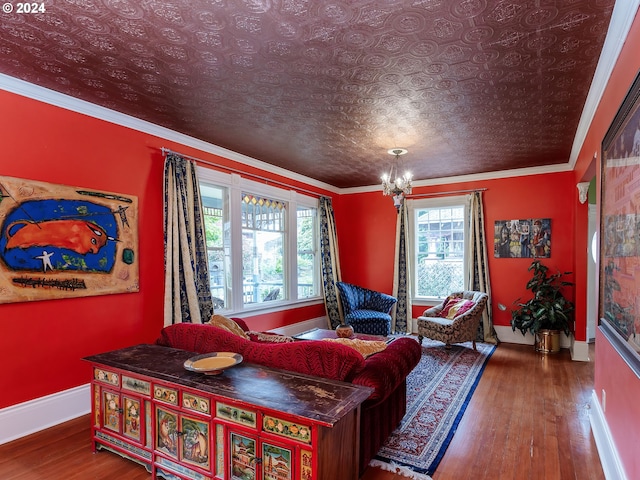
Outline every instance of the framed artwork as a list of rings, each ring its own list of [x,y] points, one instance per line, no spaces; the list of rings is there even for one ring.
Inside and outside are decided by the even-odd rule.
[[[637,274],[640,263],[640,74],[638,74],[616,115],[602,143],[601,178],[599,276],[599,312],[601,329],[635,372],[640,375],[640,299],[638,295],[640,288],[640,278]]]
[[[547,218],[535,218],[533,219],[525,219],[503,220],[496,221],[494,225],[494,256],[497,258],[549,258],[551,255],[551,219]]]
[[[131,292],[139,292],[138,229],[138,197],[75,187],[0,176],[0,303],[7,303]]]
[[[182,416],[180,420],[181,424],[182,439],[181,444],[181,458],[183,462],[191,464],[209,471],[210,467],[209,422],[198,419]]]
[[[265,442],[262,443],[262,459],[263,479],[291,480],[293,470],[291,450],[286,448],[275,445]]]
[[[231,457],[230,463],[231,475],[231,480],[256,480],[256,453],[256,440],[236,433],[230,433]]]

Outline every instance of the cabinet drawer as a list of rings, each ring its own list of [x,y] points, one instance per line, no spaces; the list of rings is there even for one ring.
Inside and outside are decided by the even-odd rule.
[[[210,400],[207,398],[187,392],[182,392],[182,405],[183,409],[198,413],[209,415],[211,414]]]
[[[114,386],[120,386],[120,376],[116,373],[96,367],[94,367],[94,379],[99,382]]]
[[[126,375],[122,375],[122,389],[144,395],[149,396],[151,391],[151,386],[150,382],[142,380],[132,377]]]
[[[257,416],[256,412],[231,406],[217,401],[216,408],[216,417],[225,420],[241,425],[253,428],[257,428]]]
[[[178,390],[167,387],[161,385],[155,384],[153,388],[153,395],[154,399],[177,406],[178,404]]]
[[[262,428],[263,431],[301,442],[309,444],[312,442],[311,427],[307,425],[283,420],[273,416],[266,415],[263,417]]]

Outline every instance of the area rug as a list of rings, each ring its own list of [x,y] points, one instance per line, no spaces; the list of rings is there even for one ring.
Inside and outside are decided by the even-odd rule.
[[[434,473],[452,439],[454,434],[484,370],[486,364],[496,347],[488,344],[477,343],[477,352],[473,350],[471,343],[456,345],[447,350],[442,343],[424,339],[422,347],[422,356],[420,362],[407,378],[407,412],[401,424],[392,434],[380,450],[371,465],[401,474],[410,478],[425,479]]]

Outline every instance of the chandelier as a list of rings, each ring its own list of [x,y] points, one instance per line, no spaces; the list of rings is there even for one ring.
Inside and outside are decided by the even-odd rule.
[[[408,153],[408,150],[400,148],[395,148],[388,151],[388,153],[395,156],[395,158],[390,168],[389,173],[382,176],[382,182],[383,194],[389,196],[393,196],[394,205],[398,211],[402,205],[406,195],[411,193],[412,189],[412,174],[406,171],[402,176],[398,176],[398,165],[400,156]]]

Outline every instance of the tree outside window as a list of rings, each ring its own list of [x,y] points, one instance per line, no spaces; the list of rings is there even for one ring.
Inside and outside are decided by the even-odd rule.
[[[460,197],[446,201],[442,199],[432,200],[416,200],[412,217],[415,235],[413,240],[414,262],[414,285],[416,298],[444,298],[454,291],[464,290],[466,221],[466,204],[461,202]]]

